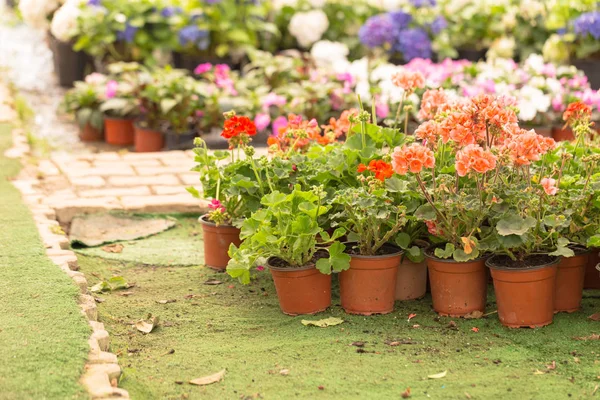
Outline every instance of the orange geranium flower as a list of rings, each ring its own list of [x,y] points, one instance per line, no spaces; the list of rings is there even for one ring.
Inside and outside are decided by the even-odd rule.
[[[579,101],[575,102],[569,104],[567,108],[563,114],[563,120],[570,124],[574,121],[584,118],[589,119],[591,116],[591,111],[592,111],[591,107]]]
[[[521,129],[521,133],[514,136],[503,146],[503,150],[507,152],[513,163],[517,165],[528,165],[532,162],[540,160],[540,157],[555,147],[555,141],[551,138],[545,137],[538,134],[533,130],[527,131]]]
[[[368,167],[361,163],[356,170],[361,173],[367,170],[375,174],[375,178],[383,182],[385,179],[390,178],[393,174],[393,170],[392,165],[382,160],[370,160]]]
[[[457,152],[455,164],[458,175],[463,176],[467,175],[471,170],[479,173],[485,173],[495,168],[497,159],[495,155],[488,150],[485,150],[480,146],[476,144],[472,144],[466,146]]]
[[[432,147],[436,143],[440,134],[440,128],[438,123],[432,120],[428,120],[418,126],[414,132],[415,137],[419,138],[425,142],[432,144]]]
[[[438,89],[425,91],[422,97],[420,108],[417,117],[422,121],[430,120],[434,118],[439,113],[449,109],[451,106],[448,95],[443,88]]]
[[[352,124],[350,123],[349,118],[351,116],[358,116],[359,110],[353,108],[351,109],[343,111],[339,119],[330,118],[328,125],[323,125],[322,127],[325,133],[323,134],[326,135],[330,132],[333,132],[336,139],[348,133],[349,130]]]
[[[395,172],[401,175],[405,175],[409,170],[413,173],[419,173],[424,168],[434,168],[435,164],[435,159],[433,151],[422,145],[414,142],[412,145],[403,147],[396,147],[392,155],[392,165]]]
[[[395,86],[403,88],[406,91],[412,93],[415,89],[419,88],[423,88],[425,85],[425,79],[422,73],[418,71],[412,71],[404,69],[402,71],[397,73],[392,76],[392,82]]]

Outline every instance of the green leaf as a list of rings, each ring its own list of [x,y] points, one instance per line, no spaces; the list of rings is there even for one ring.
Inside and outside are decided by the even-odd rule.
[[[434,253],[436,257],[444,259],[447,259],[453,256],[453,254],[455,251],[455,247],[452,243],[447,243],[444,249],[438,248],[435,249]]]
[[[87,124],[90,122],[92,114],[92,109],[86,108],[79,110],[76,114],[76,116],[77,122],[80,128],[82,128]]]
[[[198,190],[196,188],[192,187],[187,187],[186,189],[192,196],[196,198],[200,198],[200,194]]]
[[[408,259],[414,263],[418,263],[422,262],[425,258],[423,249],[417,246],[413,246],[407,249],[406,250],[406,255]]]
[[[107,291],[110,291],[110,286],[107,281],[102,281],[98,283],[90,288],[90,291],[93,293],[99,293]]]
[[[591,236],[587,241],[587,246],[588,248],[593,247],[600,247],[600,234],[598,234]]]
[[[421,220],[430,221],[435,220],[437,216],[437,215],[434,208],[429,203],[425,203],[418,208],[417,209],[414,214],[415,217]]]
[[[111,287],[112,290],[126,289],[129,287],[124,277],[120,276],[114,276],[109,279],[108,282]]]
[[[388,179],[385,181],[385,185],[386,189],[390,192],[406,192],[408,189],[409,185],[407,181],[403,180],[396,176],[392,176],[392,177]]]
[[[324,327],[339,325],[345,321],[340,318],[332,317],[330,317],[326,319],[316,320],[301,320],[301,323],[306,326],[313,325],[311,326]]]
[[[537,225],[536,219],[530,216],[523,218],[516,214],[511,214],[499,220],[496,226],[496,229],[499,234],[503,236],[513,235],[522,235]]]
[[[410,245],[412,240],[409,234],[402,232],[397,235],[395,239],[395,243],[403,249],[407,249]]]
[[[346,270],[350,267],[350,262],[351,256],[345,253],[346,247],[343,243],[339,242],[334,242],[328,250],[330,255],[329,259],[331,264],[332,270],[336,272],[340,272]]]
[[[274,191],[274,192],[268,194],[264,196],[261,200],[261,204],[262,204],[268,207],[274,207],[272,206],[278,205],[286,201],[287,196],[284,194],[278,191]]]
[[[160,104],[161,110],[163,114],[167,114],[176,106],[178,102],[174,99],[168,98],[160,100]]]
[[[479,256],[479,250],[475,247],[470,254],[468,254],[462,249],[457,249],[453,252],[453,256],[454,260],[460,262],[464,262],[469,261],[475,259]]]

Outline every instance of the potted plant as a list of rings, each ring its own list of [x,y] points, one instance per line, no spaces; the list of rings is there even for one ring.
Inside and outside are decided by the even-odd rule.
[[[196,197],[202,197],[206,199],[212,199],[209,205],[210,211],[200,218],[203,232],[205,263],[208,267],[219,270],[224,270],[229,260],[228,251],[231,243],[239,245],[241,241],[239,227],[245,218],[250,216],[251,212],[257,210],[266,185],[263,181],[262,172],[258,163],[253,159],[254,149],[248,145],[251,139],[256,133],[256,129],[250,118],[237,116],[233,112],[228,114],[222,134],[229,142],[231,146],[231,151],[218,151],[210,152],[205,142],[201,138],[196,138],[195,159],[197,164],[193,170],[200,173],[200,182],[202,186],[202,195],[193,187],[188,188],[189,192]],[[239,150],[242,146],[246,157],[242,158]],[[229,159],[230,163],[223,163]],[[237,147],[238,151],[232,151]]]
[[[291,193],[287,195],[278,191],[271,192],[261,199],[262,208],[251,215],[242,225],[242,243],[239,247],[232,245],[229,251],[231,259],[227,267],[228,274],[244,283],[250,283],[250,269],[265,261],[273,277],[282,312],[289,315],[312,314],[325,310],[331,303],[331,272],[339,272],[349,267],[350,256],[344,253],[345,245],[336,240],[345,234],[344,229],[338,228],[331,236],[319,225],[319,218],[328,212],[331,207],[323,204],[326,195],[322,188],[314,188],[309,191],[302,191],[298,184]]]
[[[112,63],[108,68],[110,74],[105,85],[105,100],[100,109],[104,113],[105,129],[105,140],[108,144],[124,146],[130,145],[134,143],[134,120],[138,112],[138,103],[136,95],[139,88],[141,75],[145,73],[141,66],[136,63]]]
[[[410,199],[404,199],[403,203],[407,208],[407,215],[408,223],[396,237],[394,242],[404,251],[401,262],[398,269],[396,284],[395,299],[402,301],[419,299],[426,295],[427,287],[427,278],[428,272],[424,252],[430,245],[424,240],[424,233],[426,225],[416,219],[413,214],[421,202],[414,198]]]
[[[82,141],[87,142],[102,141],[104,121],[102,112],[100,108],[103,100],[103,89],[106,82],[106,78],[103,74],[94,73],[87,76],[85,82],[75,82],[75,87],[66,92],[61,107],[66,112],[74,114],[75,118],[80,130],[79,136]]]

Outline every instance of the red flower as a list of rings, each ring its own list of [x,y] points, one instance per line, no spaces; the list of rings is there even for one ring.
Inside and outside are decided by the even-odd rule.
[[[385,181],[385,179],[390,178],[393,174],[393,170],[392,165],[382,160],[370,160],[368,167],[362,163],[358,165],[357,172],[361,173],[367,170],[375,174],[375,178],[381,181]]]
[[[367,166],[361,163],[358,167],[357,170],[358,173],[361,173],[368,169]]]
[[[570,103],[567,108],[563,115],[563,120],[568,123],[571,123],[575,121],[584,118],[590,119],[591,115],[591,107],[579,101],[578,102]]]
[[[243,135],[253,136],[257,133],[257,129],[255,124],[250,118],[241,116],[233,116],[226,120],[224,126],[221,136],[228,140],[238,136]]]

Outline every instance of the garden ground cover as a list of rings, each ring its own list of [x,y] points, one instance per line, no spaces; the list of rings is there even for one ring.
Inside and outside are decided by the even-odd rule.
[[[88,341],[90,330],[76,303],[78,290],[69,277],[46,257],[37,229],[29,211],[22,201],[19,193],[7,179],[19,172],[19,161],[9,160],[2,155],[11,145],[10,125],[0,123],[0,227],[0,283],[0,373],[0,399],[60,399],[87,398],[83,389],[78,383],[89,349]]]
[[[117,353],[124,372],[120,384],[133,398],[156,399],[279,399],[300,398],[323,399],[358,399],[399,398],[410,386],[411,398],[457,399],[498,398],[532,399],[589,398],[600,395],[600,340],[575,340],[600,333],[600,323],[586,318],[600,309],[600,292],[585,292],[581,312],[557,315],[552,325],[542,329],[510,330],[501,326],[495,313],[481,319],[468,320],[439,317],[432,311],[430,296],[418,301],[398,302],[392,315],[366,317],[346,315],[340,306],[338,284],[334,278],[333,307],[315,316],[289,317],[280,312],[274,287],[268,271],[260,272],[250,286],[242,286],[227,276],[197,265],[187,267],[161,266],[159,258],[147,265],[80,255],[79,262],[91,285],[115,275],[123,276],[133,287],[125,290],[100,294],[99,317],[111,335],[111,351]],[[163,235],[170,235],[168,243],[177,246],[177,241],[188,242],[200,229],[195,220],[180,217],[178,227],[154,237],[155,242]],[[160,324],[149,334],[140,333],[131,325],[149,314],[160,317]],[[213,374],[224,369],[228,370],[222,381],[208,386],[191,386],[189,380]],[[333,316],[344,319],[344,324],[323,328],[302,325],[301,319],[317,320]],[[487,312],[497,310],[490,285]],[[445,371],[446,377],[433,379],[427,377]]]

